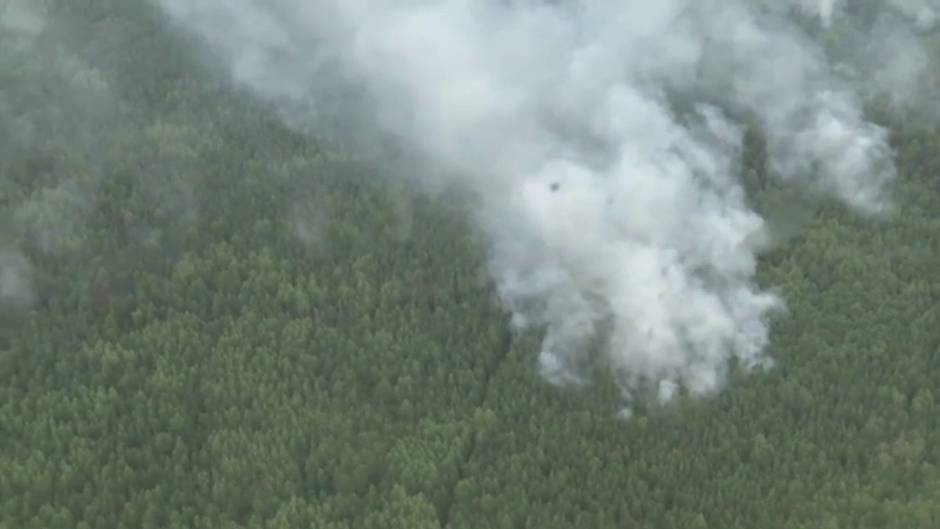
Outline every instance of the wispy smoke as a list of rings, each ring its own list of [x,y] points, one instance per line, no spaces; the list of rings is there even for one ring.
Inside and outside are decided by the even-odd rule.
[[[895,8],[900,12],[914,21],[920,29],[928,29],[932,27],[936,24],[940,5],[936,0],[889,0],[888,4]]]
[[[94,53],[95,35],[88,30],[92,24],[66,9],[58,9],[30,0],[0,0],[0,220],[0,305],[10,300],[48,299],[45,292],[27,294],[30,276],[43,277],[42,271],[30,269],[30,262],[89,261],[81,255],[93,252],[97,236],[91,222],[103,218],[135,242],[156,243],[162,228],[192,223],[198,213],[194,193],[194,163],[212,135],[176,125],[172,118],[143,123],[145,113],[126,104],[108,64]],[[116,207],[104,191],[117,181],[134,194]],[[71,271],[77,275],[85,273],[78,268]],[[105,36],[115,34],[111,26]]]
[[[783,302],[754,284],[757,253],[769,243],[764,222],[747,204],[738,173],[743,120],[758,122],[767,138],[770,170],[779,178],[840,199],[865,213],[884,213],[895,172],[885,131],[865,118],[860,105],[869,90],[836,67],[870,78],[874,71],[858,57],[843,56],[837,66],[811,34],[836,23],[849,6],[837,0],[776,2],[755,0],[568,1],[482,0],[159,0],[171,16],[206,39],[211,48],[230,64],[234,78],[284,110],[295,123],[326,130],[338,114],[353,121],[370,112],[372,125],[410,147],[451,184],[473,197],[479,222],[492,241],[491,268],[501,296],[520,326],[539,325],[547,329],[539,364],[548,378],[560,382],[582,380],[579,368],[598,340],[628,399],[648,387],[668,402],[682,386],[699,395],[719,388],[731,357],[747,367],[767,366],[768,318]],[[931,23],[932,3],[896,0],[878,12],[914,18],[891,27],[907,31],[913,46],[913,24]],[[919,76],[926,64],[912,63],[894,72],[882,72],[885,87],[898,83],[898,76]],[[894,30],[881,36],[894,43],[899,34]]]
[[[3,220],[0,234],[0,309],[22,309],[34,304],[38,297],[31,279],[33,272],[26,249],[55,255],[79,247],[78,225],[89,209],[97,176],[77,169],[74,162],[95,149],[93,135],[107,87],[96,71],[83,65],[72,56],[59,50],[50,36],[50,18],[40,5],[22,0],[0,1],[0,100],[0,216]],[[51,154],[67,150],[70,160]]]
[[[29,264],[21,254],[9,248],[2,248],[0,252],[0,309],[9,307],[16,309],[28,307],[35,302],[35,293],[30,276]]]
[[[35,11],[29,8],[28,3],[20,1],[9,0],[3,4],[0,4],[0,31],[10,35],[14,35],[19,39],[29,41],[41,32],[45,24],[44,19]]]

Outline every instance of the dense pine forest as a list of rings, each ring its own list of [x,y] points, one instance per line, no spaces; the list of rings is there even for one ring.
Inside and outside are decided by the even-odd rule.
[[[791,236],[760,258],[758,280],[786,298],[787,309],[771,327],[772,370],[732,374],[725,390],[706,398],[683,397],[666,407],[640,405],[628,420],[618,416],[621,395],[610,379],[574,389],[547,384],[534,367],[541,340],[538,329],[514,330],[485,270],[486,248],[459,201],[442,200],[384,175],[382,163],[286,126],[277,113],[232,82],[224,68],[151,4],[134,0],[5,1],[0,6],[0,529],[194,528],[400,528],[927,529],[940,525],[940,205],[940,136],[932,123],[891,112],[884,101],[872,100],[867,111],[890,130],[898,168],[893,213],[883,219],[859,216],[833,200],[802,201],[767,176],[760,129],[748,130],[742,170],[753,206],[779,225],[794,225]]]

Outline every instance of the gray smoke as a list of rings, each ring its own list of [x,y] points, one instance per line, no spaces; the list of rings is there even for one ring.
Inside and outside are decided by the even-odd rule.
[[[20,45],[27,43],[38,35],[42,30],[45,24],[43,17],[36,11],[30,8],[27,2],[16,0],[7,0],[0,4],[0,32],[4,33],[7,38],[14,37],[18,40]]]
[[[171,115],[142,124],[144,114],[123,101],[106,60],[93,51],[121,30],[105,23],[100,34],[90,31],[91,25],[67,9],[58,9],[52,4],[27,0],[0,0],[0,305],[28,306],[27,300],[48,299],[47,292],[33,292],[28,278],[46,276],[30,267],[40,258],[55,262],[68,261],[89,263],[97,230],[89,229],[90,222],[106,211],[111,225],[121,224],[132,241],[155,244],[168,225],[176,227],[193,222],[197,214],[192,169],[208,139],[188,127],[179,126]],[[133,191],[137,204],[114,209],[102,190],[119,178]],[[85,272],[78,265],[70,270],[76,282]],[[125,170],[132,163],[133,171]]]
[[[781,299],[755,285],[756,255],[769,244],[766,224],[747,204],[738,173],[744,121],[758,122],[767,137],[770,169],[780,179],[842,200],[863,213],[885,213],[895,172],[885,130],[866,120],[861,104],[875,86],[897,86],[923,74],[927,64],[918,57],[893,69],[874,69],[856,54],[830,59],[830,47],[811,37],[838,23],[851,2],[796,0],[527,1],[523,0],[159,0],[173,19],[204,37],[210,48],[229,64],[234,78],[280,108],[299,127],[324,130],[344,115],[355,124],[368,123],[412,149],[448,184],[474,197],[475,215],[492,242],[491,268],[500,295],[520,327],[543,326],[547,329],[539,363],[546,377],[560,383],[583,380],[578,368],[600,336],[606,356],[628,399],[648,387],[668,402],[681,386],[698,395],[720,388],[730,358],[751,369],[767,365],[768,318],[783,305]],[[898,42],[915,48],[914,24],[932,24],[932,3],[898,0],[876,9],[893,21],[879,36],[880,49]]]
[[[9,307],[19,309],[31,306],[35,301],[35,294],[30,275],[30,267],[24,256],[10,248],[2,248],[0,252],[0,308]]]
[[[30,166],[21,162],[26,159],[53,159],[50,153],[68,151],[72,160],[86,159],[100,150],[101,123],[110,123],[108,108],[114,104],[108,86],[98,70],[83,63],[65,50],[51,26],[49,17],[39,5],[23,0],[8,0],[0,4],[0,59],[3,65],[4,82],[0,97],[0,194],[4,199],[0,211],[8,221],[4,227],[13,233],[12,241],[49,253],[58,253],[75,249],[80,244],[77,239],[78,227],[90,207],[98,177],[94,172],[80,171],[73,166],[58,172],[51,162]]]

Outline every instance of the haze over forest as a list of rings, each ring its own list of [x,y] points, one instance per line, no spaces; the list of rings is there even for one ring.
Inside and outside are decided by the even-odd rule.
[[[604,528],[934,528],[940,526],[940,437],[935,382],[940,371],[940,166],[937,101],[940,85],[940,4],[934,0],[632,0],[411,0],[0,0],[0,528]]]

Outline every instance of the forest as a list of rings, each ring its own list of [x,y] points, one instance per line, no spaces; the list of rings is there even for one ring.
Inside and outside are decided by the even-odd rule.
[[[594,384],[573,388],[547,384],[534,367],[542,338],[540,329],[516,330],[486,271],[487,246],[459,200],[443,200],[382,174],[383,165],[288,125],[271,106],[231,81],[225,66],[198,50],[197,37],[168,22],[160,7],[138,0],[5,0],[0,9],[0,529],[192,528],[201,529],[661,528],[666,529],[932,529],[940,526],[940,139],[935,122],[891,112],[884,101],[869,100],[866,111],[889,130],[897,166],[894,212],[883,220],[857,215],[834,199],[785,208],[793,195],[767,176],[762,131],[749,128],[741,162],[750,201],[769,218],[781,217],[800,228],[759,259],[757,279],[786,299],[786,314],[772,320],[770,347],[774,368],[748,373],[733,368],[724,390],[704,398],[683,395],[668,406],[639,406],[628,420],[618,416],[621,396],[615,381],[599,376]]]

